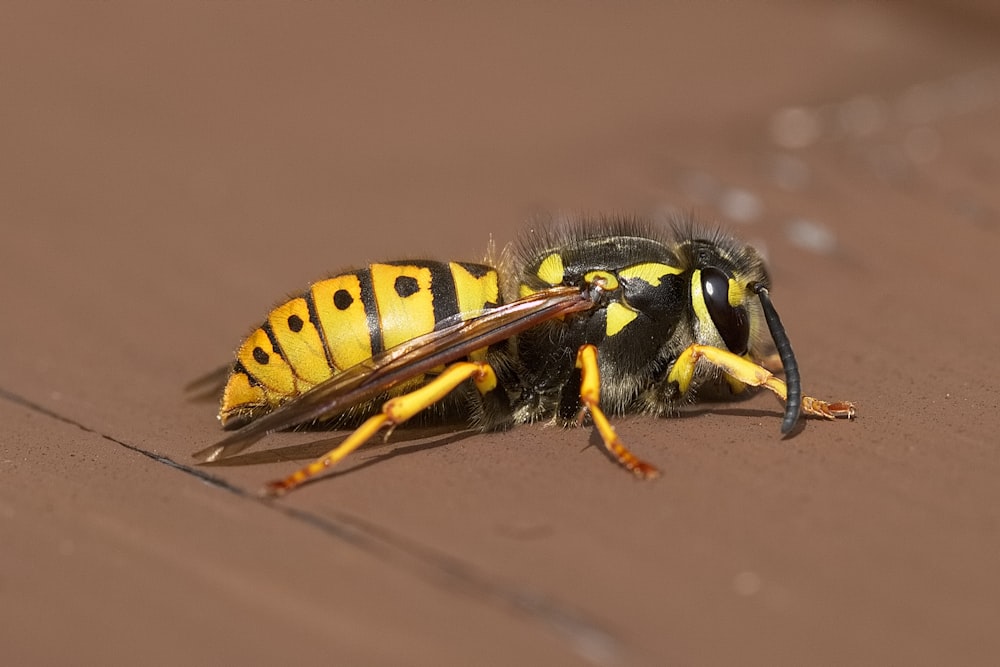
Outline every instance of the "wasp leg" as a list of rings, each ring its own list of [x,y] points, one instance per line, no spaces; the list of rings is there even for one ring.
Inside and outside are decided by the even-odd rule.
[[[702,358],[723,371],[728,377],[748,385],[767,388],[775,394],[784,402],[787,397],[787,388],[785,382],[775,376],[768,370],[744,358],[722,349],[693,343],[680,354],[668,377],[668,381],[676,382],[681,393],[686,393],[692,380],[697,361]],[[830,419],[841,417],[852,418],[856,415],[854,405],[849,402],[828,402],[805,396],[802,399],[802,412]]]
[[[575,366],[581,369],[581,380],[580,397],[583,404],[580,414],[581,419],[588,410],[608,452],[620,465],[643,479],[650,479],[659,476],[660,472],[656,467],[636,457],[622,443],[599,404],[600,392],[600,378],[597,360],[597,348],[593,345],[587,344],[580,347]]]
[[[391,429],[409,419],[426,408],[441,400],[468,378],[472,378],[478,390],[483,394],[491,390],[497,385],[497,378],[491,366],[484,362],[459,362],[448,367],[429,383],[409,393],[390,399],[383,404],[380,413],[367,420],[333,450],[284,479],[269,483],[264,489],[265,495],[278,496],[284,494],[331,468],[363,444],[384,427]]]

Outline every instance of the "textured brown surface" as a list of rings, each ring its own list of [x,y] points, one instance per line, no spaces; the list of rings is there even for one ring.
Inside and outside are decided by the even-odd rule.
[[[1000,658],[1000,464],[997,393],[1000,311],[995,268],[1000,249],[1000,46],[996,11],[983,1],[965,7],[871,3],[628,6],[568,5],[470,10],[463,5],[171,4],[169,9],[102,3],[0,7],[0,424],[0,646],[7,664],[481,664],[907,664],[995,664]],[[857,423],[810,423],[792,440],[779,440],[780,407],[770,396],[700,409],[674,420],[619,419],[624,440],[666,472],[656,483],[636,483],[601,457],[589,431],[531,428],[490,436],[435,435],[362,449],[338,474],[271,505],[255,500],[255,489],[321,450],[322,433],[274,435],[238,465],[192,468],[189,454],[219,437],[212,404],[185,401],[183,384],[227,359],[238,340],[279,297],[330,271],[376,259],[420,256],[480,260],[491,237],[503,245],[535,210],[632,211],[663,217],[673,206],[725,224],[768,251],[776,284],[773,294],[796,347],[808,392],[858,402]]]

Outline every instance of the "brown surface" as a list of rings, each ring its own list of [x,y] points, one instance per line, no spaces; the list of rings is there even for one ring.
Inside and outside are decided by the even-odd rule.
[[[1000,659],[1000,470],[997,393],[1000,310],[994,269],[1000,249],[1000,49],[995,12],[984,1],[961,10],[887,3],[685,6],[556,5],[487,11],[456,6],[213,3],[160,9],[105,3],[4,5],[0,12],[0,293],[4,313],[0,336],[0,644],[7,664],[263,664],[292,659],[304,664],[996,664]],[[857,423],[811,423],[793,439],[779,440],[780,407],[768,395],[671,420],[619,419],[619,431],[637,452],[665,468],[662,480],[637,484],[593,449],[591,433],[534,427],[494,436],[437,436],[364,449],[339,474],[272,505],[255,501],[254,489],[315,453],[316,434],[275,435],[248,464],[193,469],[189,454],[218,438],[212,404],[185,402],[184,383],[220,363],[272,302],[326,272],[374,259],[422,255],[478,260],[490,237],[504,244],[533,210],[632,210],[659,215],[671,205],[694,211],[766,246],[776,282],[774,293],[812,393],[858,402]],[[798,105],[822,124],[802,148],[784,150],[767,130]],[[760,210],[727,208],[734,187],[756,198]],[[775,177],[806,169],[808,180],[780,188]],[[819,243],[802,245],[801,231],[820,232]]]

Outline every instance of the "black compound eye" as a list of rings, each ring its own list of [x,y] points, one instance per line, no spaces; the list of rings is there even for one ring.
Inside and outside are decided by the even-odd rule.
[[[747,352],[749,337],[749,326],[747,314],[745,308],[731,306],[729,302],[729,277],[722,271],[712,267],[702,269],[701,274],[704,301],[711,318],[728,349],[735,354],[742,355]]]

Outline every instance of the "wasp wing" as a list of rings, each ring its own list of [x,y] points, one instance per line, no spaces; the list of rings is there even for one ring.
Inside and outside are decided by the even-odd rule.
[[[232,367],[232,363],[217,368],[194,380],[187,384],[184,388],[184,392],[189,393],[198,392],[208,390],[220,391],[224,388],[229,373]]]
[[[225,388],[228,377],[233,367],[231,363],[218,368],[192,381],[184,387],[184,391],[187,396],[187,400],[194,402],[217,402],[219,393]]]
[[[578,288],[557,286],[540,291],[518,300],[483,312],[479,315],[410,340],[326,380],[269,413],[242,427],[217,443],[194,454],[199,461],[211,462],[235,455],[270,433],[333,417],[357,405],[376,397],[392,387],[440,366],[464,357],[475,351],[497,343],[548,320],[592,308],[595,304],[594,295]]]

